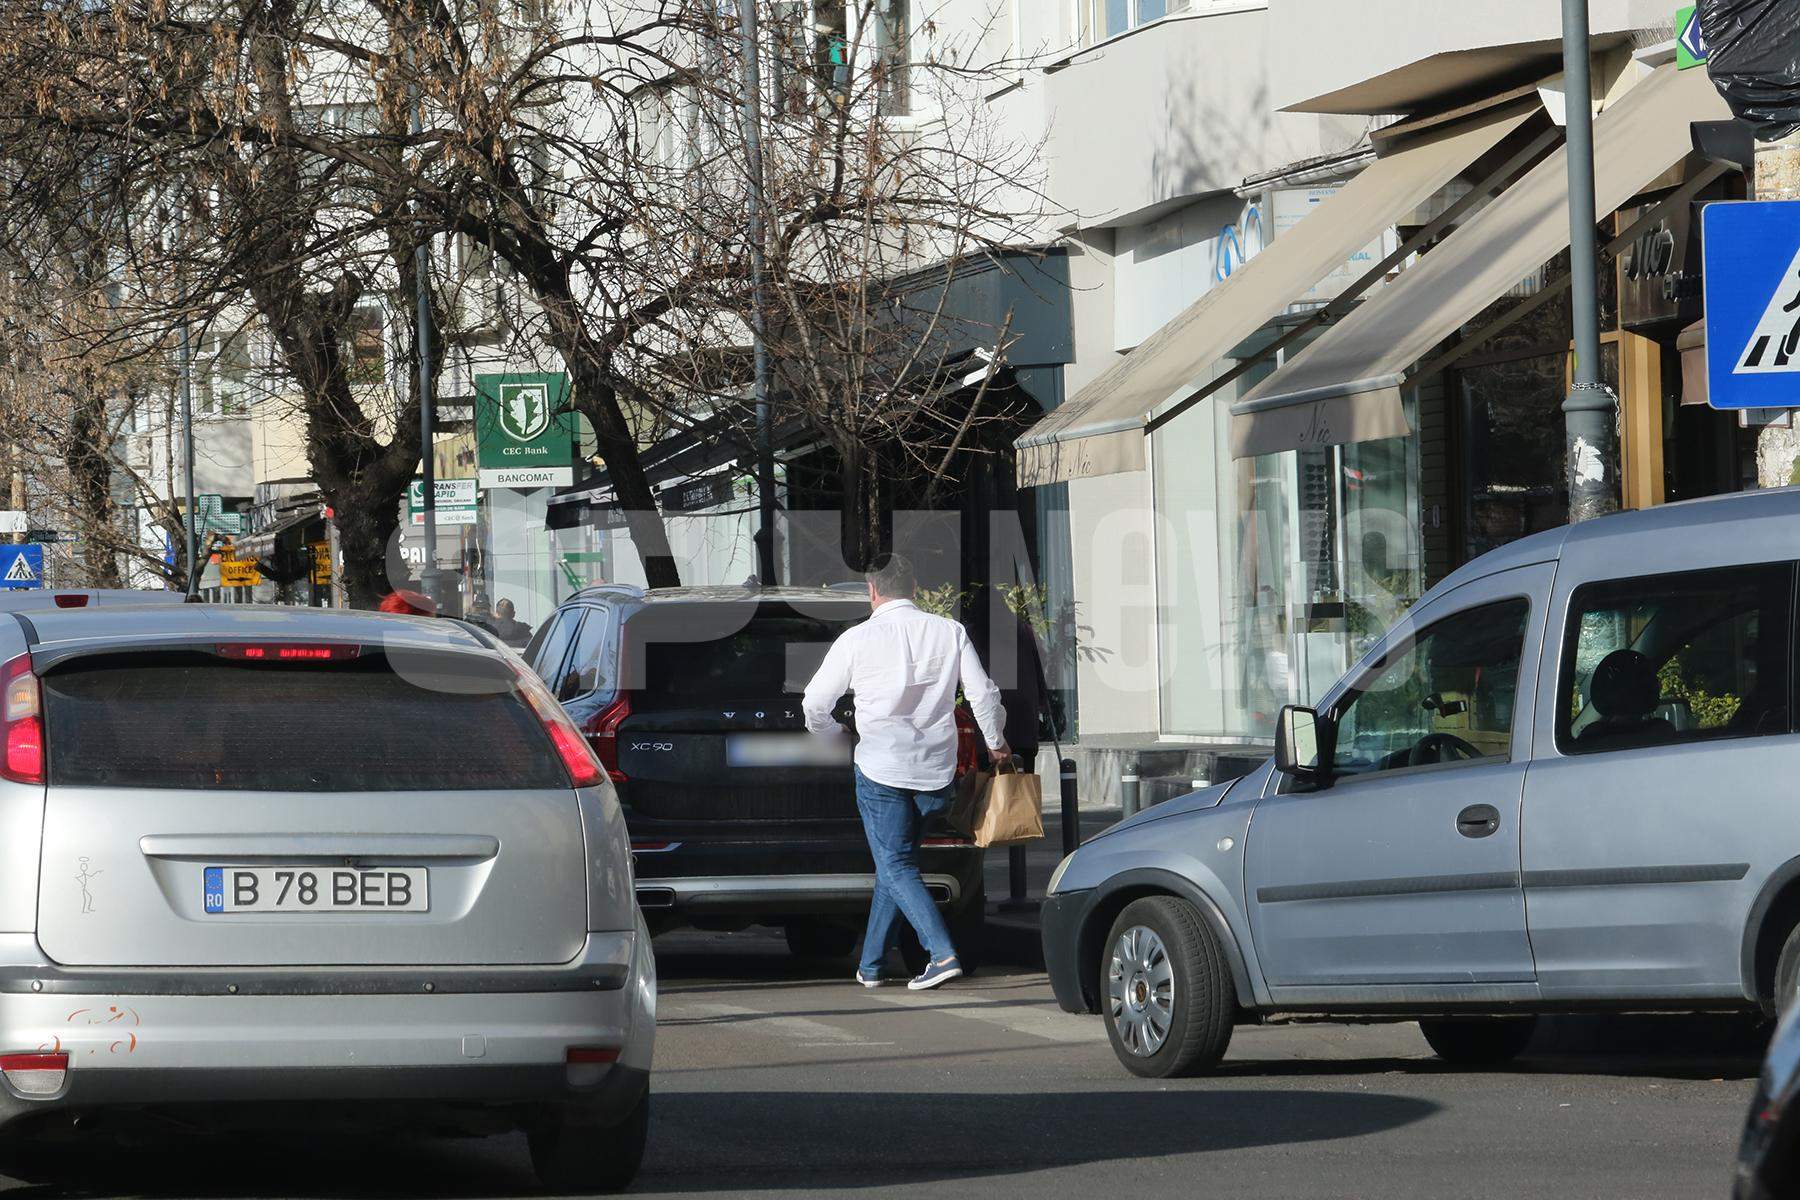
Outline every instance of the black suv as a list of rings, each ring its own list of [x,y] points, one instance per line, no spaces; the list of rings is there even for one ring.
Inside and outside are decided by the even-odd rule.
[[[636,897],[654,931],[685,924],[707,929],[738,929],[757,924],[781,925],[795,954],[838,958],[858,946],[875,878],[858,814],[846,739],[833,743],[806,734],[800,696],[829,646],[842,631],[870,616],[866,592],[821,588],[643,588],[603,584],[574,594],[542,627],[523,653],[585,733],[614,781],[627,819],[636,870]],[[940,822],[924,831],[918,862],[927,888],[943,910],[965,962],[979,951],[985,907],[981,850]],[[975,765],[979,737],[966,711],[959,709],[959,775]],[[923,963],[915,939],[904,939],[908,959]],[[848,696],[838,712],[849,718]]]

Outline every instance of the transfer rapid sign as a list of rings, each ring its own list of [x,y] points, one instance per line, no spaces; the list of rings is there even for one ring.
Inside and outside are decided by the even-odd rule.
[[[1714,409],[1800,408],[1800,201],[1716,202],[1702,209],[1708,401]]]

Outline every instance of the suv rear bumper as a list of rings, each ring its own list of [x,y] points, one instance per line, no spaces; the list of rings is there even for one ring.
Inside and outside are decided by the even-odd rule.
[[[833,874],[738,875],[695,877],[639,878],[636,884],[637,901],[646,913],[727,914],[772,915],[867,911],[877,882],[874,874]],[[923,883],[940,907],[959,908],[966,893],[963,879],[953,874],[922,872]]]
[[[334,987],[332,971],[312,967],[304,975],[208,968],[186,972],[202,980],[187,991],[119,989],[70,993],[51,988],[69,974],[91,983],[84,970],[14,962],[5,965],[6,992],[0,993],[0,1052],[64,1052],[69,1066],[59,1092],[31,1097],[0,1078],[0,1125],[64,1110],[72,1113],[119,1105],[158,1106],[249,1101],[443,1101],[484,1105],[553,1105],[576,1108],[602,1124],[623,1117],[642,1093],[653,1054],[655,974],[647,936],[594,934],[588,942],[602,961],[624,952],[616,983],[535,990],[440,990],[417,979],[449,972],[384,968],[389,983],[413,977],[406,990],[360,991]],[[570,1047],[616,1047],[619,1059],[611,1065],[566,1066]],[[173,972],[111,970],[107,980],[125,986],[135,973],[162,985]],[[42,973],[41,990],[15,990],[14,973],[32,965]],[[344,972],[365,990],[377,977],[361,968]],[[228,991],[232,975],[257,984],[258,992]],[[278,980],[313,987],[311,992],[271,990]],[[580,960],[561,968],[542,968],[579,974]],[[10,936],[0,950],[18,949]]]

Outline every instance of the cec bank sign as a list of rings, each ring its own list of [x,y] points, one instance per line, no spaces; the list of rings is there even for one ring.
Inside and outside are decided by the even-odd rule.
[[[475,378],[477,397],[475,409],[478,446],[478,477],[481,488],[532,488],[569,485],[573,480],[573,414],[562,410],[567,394],[567,376],[560,373],[483,374]]]

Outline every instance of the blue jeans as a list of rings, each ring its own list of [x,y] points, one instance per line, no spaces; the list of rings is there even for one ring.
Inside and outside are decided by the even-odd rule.
[[[864,974],[878,972],[890,948],[897,946],[897,914],[903,914],[934,962],[956,955],[947,927],[923,884],[915,858],[923,820],[949,806],[954,794],[954,782],[934,792],[891,788],[868,778],[858,768],[855,772],[856,799],[876,869],[876,880],[861,962]]]

